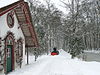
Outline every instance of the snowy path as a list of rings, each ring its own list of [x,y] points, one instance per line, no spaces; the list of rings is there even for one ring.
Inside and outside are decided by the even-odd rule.
[[[100,75],[100,70],[99,72],[100,68],[100,63],[98,62],[89,62],[81,61],[77,59],[71,59],[69,54],[67,54],[67,53],[63,51],[59,53],[61,54],[56,56],[45,55],[41,57],[35,62],[34,63],[33,57],[31,57],[31,61],[30,65],[28,65],[18,70],[16,70],[16,71],[9,74],[7,75]]]
[[[47,63],[49,64],[45,64],[47,65],[43,68],[45,69],[41,69],[43,70],[38,74],[41,75],[83,75],[79,73],[81,72],[71,64],[69,63],[71,62],[67,62],[70,60],[66,61],[67,60],[63,57],[59,56],[54,56],[53,58],[52,56],[50,60],[52,60]],[[47,68],[47,66],[48,66],[48,67]],[[79,72],[78,73],[78,71],[79,71]]]

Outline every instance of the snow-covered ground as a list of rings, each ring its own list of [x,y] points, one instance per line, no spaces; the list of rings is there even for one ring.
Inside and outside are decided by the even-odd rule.
[[[71,56],[69,54],[62,50],[60,50],[60,55],[54,56],[48,55],[44,55],[38,58],[38,59],[35,63],[34,58],[33,56],[30,56],[30,64],[23,67],[23,68],[16,70],[13,72],[12,72],[9,74],[7,75],[100,75],[100,63],[98,62],[93,61],[95,62],[87,62],[76,59],[71,59]]]

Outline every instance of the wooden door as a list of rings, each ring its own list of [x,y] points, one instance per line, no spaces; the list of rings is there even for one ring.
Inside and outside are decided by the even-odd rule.
[[[7,47],[7,61],[6,65],[7,69],[6,67],[7,70],[7,74],[8,73],[12,71],[12,47],[13,46],[9,45]]]

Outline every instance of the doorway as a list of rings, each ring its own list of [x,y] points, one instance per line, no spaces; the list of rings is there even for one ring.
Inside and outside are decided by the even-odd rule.
[[[6,61],[5,59],[5,69],[6,73],[8,73],[12,71],[13,69],[14,71],[14,37],[12,33],[10,33],[6,36],[5,40],[5,44],[6,48],[5,57]]]

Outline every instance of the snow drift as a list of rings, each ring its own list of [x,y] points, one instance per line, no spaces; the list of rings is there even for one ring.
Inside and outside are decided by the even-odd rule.
[[[34,59],[34,56],[32,56],[30,57],[30,61],[31,63],[20,69],[16,70],[13,72],[7,75],[100,75],[100,63],[98,62],[93,61],[95,62],[87,62],[79,60],[73,59],[71,59],[71,55],[64,51],[64,50],[61,49],[59,50],[60,54],[55,56],[48,55],[44,55],[38,58],[38,59],[35,63]]]

